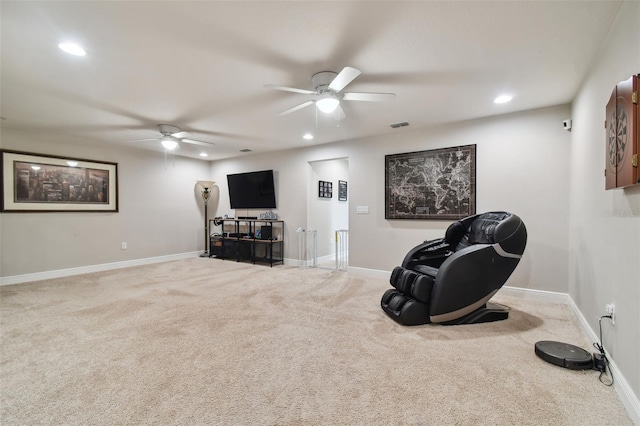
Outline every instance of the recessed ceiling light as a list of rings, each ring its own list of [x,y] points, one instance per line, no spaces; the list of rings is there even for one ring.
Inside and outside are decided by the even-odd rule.
[[[208,154],[206,152],[202,152],[198,155],[201,157],[208,157]]]
[[[304,134],[303,138],[306,140],[311,140],[315,137],[311,134],[309,133],[305,133],[307,134]]]
[[[69,42],[59,43],[58,47],[65,52],[76,56],[85,56],[86,52],[82,47],[75,43]]]
[[[499,104],[510,102],[513,98],[513,96],[509,95],[502,95],[495,98],[494,103]]]

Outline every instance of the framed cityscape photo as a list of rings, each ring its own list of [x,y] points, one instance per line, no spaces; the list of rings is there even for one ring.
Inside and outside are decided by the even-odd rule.
[[[0,211],[5,212],[118,212],[118,194],[117,163],[99,161],[14,151],[1,150],[1,160],[2,194]]]

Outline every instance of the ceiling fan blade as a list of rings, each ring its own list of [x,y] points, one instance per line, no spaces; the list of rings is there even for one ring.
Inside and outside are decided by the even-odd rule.
[[[175,133],[171,134],[171,136],[180,139],[182,139],[186,137],[190,136],[189,132],[183,131],[182,131]]]
[[[291,92],[305,94],[317,94],[316,92],[309,90],[300,89],[282,86],[274,85],[269,84],[271,85],[266,85],[263,87],[278,90]]]
[[[308,101],[303,103],[286,110],[279,113],[278,115],[280,116],[288,114],[294,112],[310,105],[314,103],[314,101]]]
[[[387,101],[395,98],[397,96],[393,93],[363,93],[354,92],[350,93],[343,93],[343,100],[356,101]]]
[[[184,138],[180,141],[189,144],[197,145],[202,146],[210,147],[215,145],[215,143],[211,142],[207,142],[201,141],[185,138]]]
[[[361,74],[361,71],[351,67],[345,67],[333,80],[329,85],[329,89],[334,91],[339,92]]]
[[[154,137],[156,138],[150,138],[134,140],[127,141],[127,142],[132,142],[130,143],[137,142],[153,141],[157,141],[161,139],[158,137]]]
[[[337,121],[340,121],[346,118],[346,113],[345,115],[344,111],[340,105],[339,104],[337,108],[334,112],[334,116]]]

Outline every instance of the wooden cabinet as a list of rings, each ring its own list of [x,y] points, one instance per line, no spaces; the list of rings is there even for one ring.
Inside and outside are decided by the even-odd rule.
[[[638,156],[639,136],[638,126],[640,121],[638,103],[638,93],[639,75],[635,75],[630,78],[617,84],[612,93],[609,101],[606,106],[606,119],[605,123],[606,133],[606,152],[605,185],[606,189],[620,188],[640,183],[638,173]]]
[[[238,261],[249,261],[253,263],[267,263],[271,266],[277,263],[283,263],[284,245],[284,222],[279,220],[233,219],[219,219],[221,231],[218,235],[212,235],[210,241],[210,255],[223,259],[232,259]]]

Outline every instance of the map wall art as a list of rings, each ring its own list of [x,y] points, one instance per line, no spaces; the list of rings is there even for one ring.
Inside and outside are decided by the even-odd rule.
[[[442,219],[446,220],[459,219],[476,214],[476,144],[462,146],[390,155],[385,155],[385,219]]]

